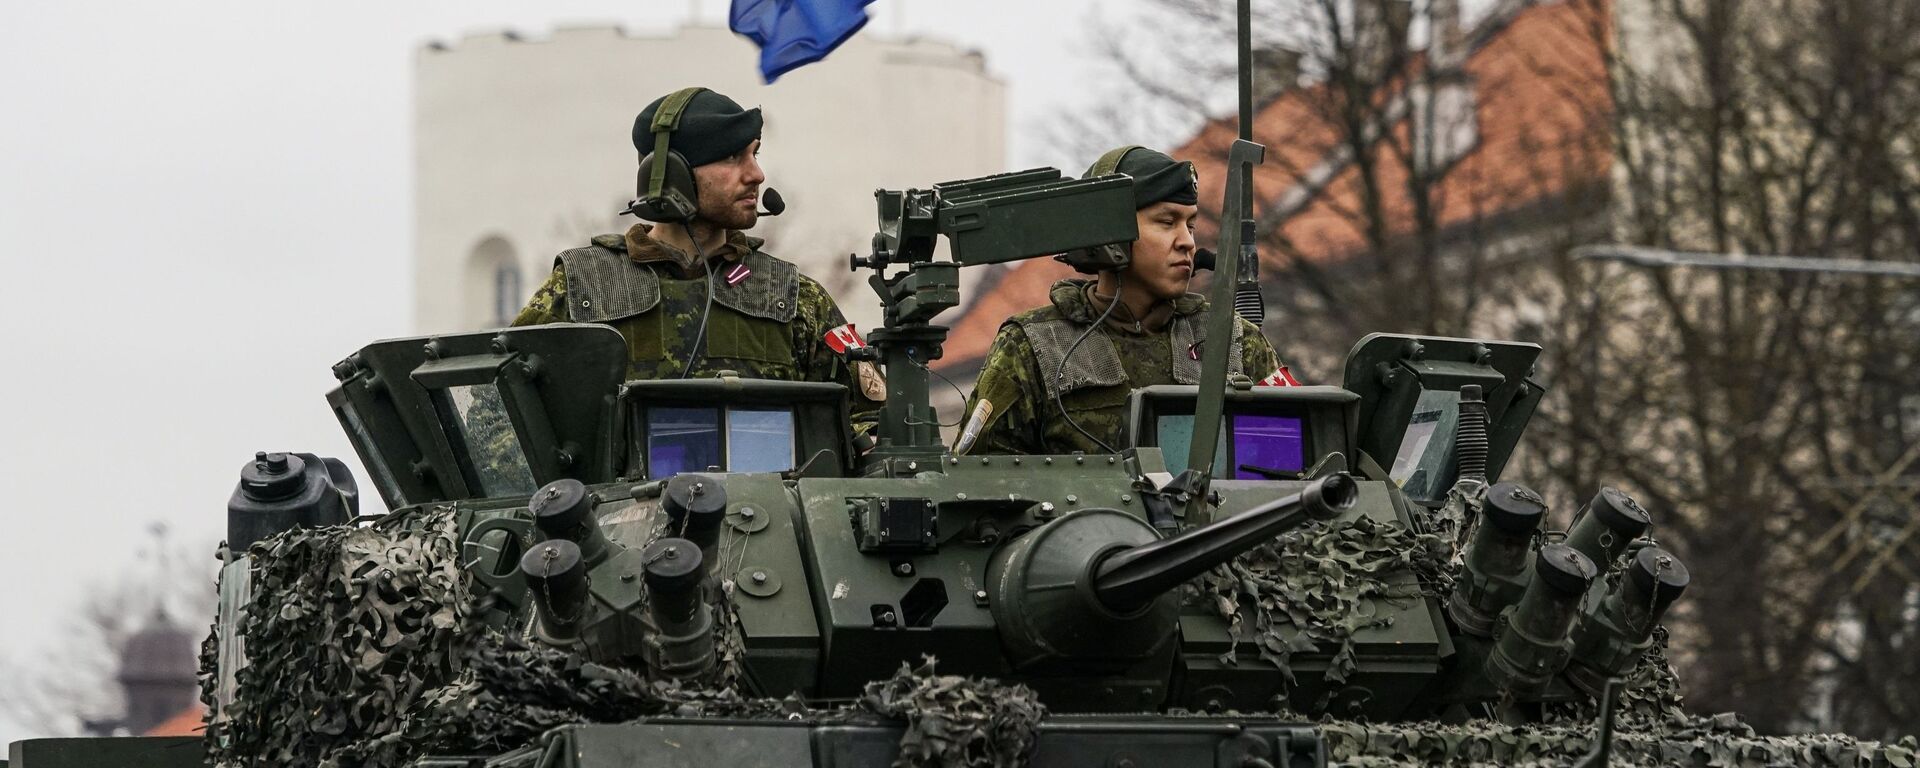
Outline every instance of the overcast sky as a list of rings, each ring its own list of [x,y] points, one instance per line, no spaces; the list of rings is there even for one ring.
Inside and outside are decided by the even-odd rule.
[[[496,0],[395,0],[123,2],[0,0],[0,341],[0,493],[5,493],[0,572],[0,671],[57,657],[81,596],[142,572],[136,559],[152,522],[168,523],[174,541],[209,548],[224,535],[224,506],[242,464],[257,450],[299,450],[351,459],[352,452],[324,404],[331,364],[373,339],[409,335],[411,219],[410,57],[423,41],[509,27],[538,35],[557,24],[614,23],[638,30],[668,30],[696,8],[703,23],[724,24],[727,3],[663,0],[503,2]],[[1080,22],[1093,0],[880,0],[866,34],[935,36],[984,51],[991,69],[1009,84],[1013,163],[1056,163],[1027,129],[1085,90]],[[0,719],[0,744],[39,734]]]

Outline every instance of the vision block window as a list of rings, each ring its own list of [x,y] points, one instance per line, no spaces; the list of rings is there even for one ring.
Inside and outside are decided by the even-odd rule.
[[[727,412],[728,430],[728,470],[735,472],[771,472],[789,469],[794,466],[794,416],[791,410],[740,410],[731,409]]]
[[[647,454],[650,478],[666,478],[680,473],[702,471],[709,467],[723,467],[721,444],[721,411],[716,408],[655,407],[647,410]]]
[[[1194,417],[1190,414],[1159,415],[1156,420],[1157,441],[1162,450],[1165,462],[1170,472],[1177,475],[1189,468],[1188,464],[1192,443],[1194,427]],[[1215,466],[1219,466],[1226,454],[1228,432],[1223,429],[1219,433],[1215,451]]]
[[[1445,489],[1437,487],[1445,480],[1445,463],[1453,443],[1459,416],[1459,392],[1450,390],[1424,390],[1416,403],[1389,474],[1411,498],[1432,499]]]
[[[1214,455],[1215,472],[1221,477],[1258,480],[1304,471],[1306,452],[1303,421],[1300,417],[1259,414],[1233,414],[1223,419]],[[1156,435],[1169,471],[1176,474],[1187,469],[1192,437],[1194,416],[1185,414],[1159,415],[1156,420]]]
[[[482,496],[530,494],[536,489],[530,469],[498,390],[493,384],[476,384],[439,390],[436,398],[443,424],[459,437],[480,482]]]
[[[1236,479],[1273,479],[1274,473],[1297,473],[1305,470],[1305,451],[1302,421],[1299,417],[1243,414],[1233,416],[1232,434],[1234,471],[1231,476]]]
[[[790,409],[734,409],[679,407],[654,407],[647,410],[648,477],[657,479],[666,478],[678,473],[703,471],[712,466],[730,472],[774,472],[794,467],[794,415]]]

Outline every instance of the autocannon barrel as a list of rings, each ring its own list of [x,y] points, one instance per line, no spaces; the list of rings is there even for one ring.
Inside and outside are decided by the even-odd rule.
[[[1111,611],[1126,613],[1138,610],[1188,580],[1312,519],[1328,519],[1353,506],[1359,488],[1351,475],[1340,473],[1316,480],[1300,492],[1165,539],[1115,552],[1095,563],[1091,587],[1098,600]]]

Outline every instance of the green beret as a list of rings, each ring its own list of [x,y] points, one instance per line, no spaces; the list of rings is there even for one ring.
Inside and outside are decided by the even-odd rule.
[[[697,167],[733,156],[761,137],[763,121],[759,107],[747,111],[730,98],[710,90],[704,90],[693,97],[682,111],[679,124],[670,136],[669,148],[683,157],[690,167]],[[652,101],[637,117],[632,132],[633,143],[642,156],[652,152],[655,141],[652,129],[653,118],[666,95]]]
[[[1125,153],[1114,172],[1127,174],[1132,177],[1136,209],[1144,208],[1159,202],[1171,202],[1188,205],[1197,204],[1197,182],[1192,162],[1174,160],[1166,154],[1142,147],[1137,147]],[[1088,171],[1090,177],[1094,169],[1090,167]]]

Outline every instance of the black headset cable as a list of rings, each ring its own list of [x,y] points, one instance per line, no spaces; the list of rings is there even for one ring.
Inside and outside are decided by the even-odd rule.
[[[1062,358],[1059,370],[1055,372],[1054,400],[1059,411],[1068,424],[1078,432],[1108,453],[1118,453],[1112,447],[1077,424],[1064,406],[1062,385],[1067,364],[1072,355],[1094,330],[1102,328],[1115,309],[1120,303],[1123,286],[1116,279],[1116,291],[1108,307],[1093,324],[1076,339]],[[1089,293],[1097,296],[1097,282]]]
[[[691,230],[691,221],[683,222],[683,227],[695,251],[696,259],[695,263],[701,264],[705,273],[704,278],[706,290],[705,302],[696,336],[689,350],[687,359],[679,378],[689,378],[695,358],[699,356],[711,311],[714,293],[713,276],[713,265],[708,263],[698,239]]]

